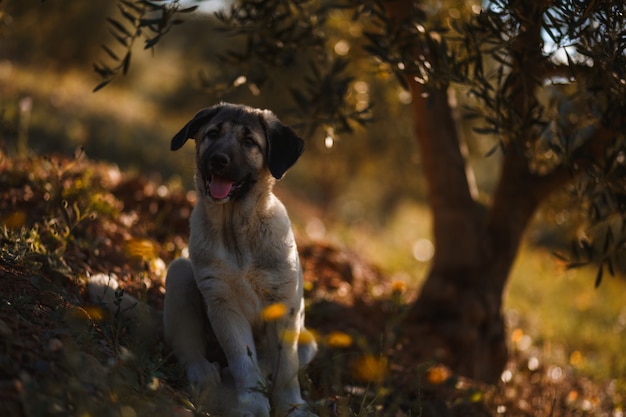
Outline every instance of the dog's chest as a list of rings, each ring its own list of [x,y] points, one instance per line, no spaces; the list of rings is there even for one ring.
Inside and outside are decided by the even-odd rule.
[[[196,205],[190,221],[191,231],[189,249],[198,285],[208,304],[213,300],[219,302],[236,303],[250,320],[259,317],[262,308],[274,303],[290,303],[297,291],[300,274],[297,251],[293,234],[284,207],[273,197],[264,207],[262,216],[253,214],[245,216],[208,206],[202,209]]]
[[[239,304],[249,319],[259,316],[261,310],[268,305],[276,303],[284,303],[292,297],[298,282],[298,261],[295,246],[273,245],[260,241],[251,246],[238,246],[236,252],[219,240],[212,240],[198,244],[190,245],[190,253],[197,282],[207,302],[227,300],[232,300]]]
[[[259,267],[258,263],[251,259],[245,258],[243,264],[234,261],[228,257],[224,258],[215,257],[209,262],[198,261],[194,263],[197,283],[207,303],[214,305],[222,303],[230,308],[236,305],[238,310],[252,323],[257,322],[261,317],[261,313],[264,308],[272,304],[279,303],[290,304],[298,279],[293,268],[287,268],[285,262],[271,269]]]

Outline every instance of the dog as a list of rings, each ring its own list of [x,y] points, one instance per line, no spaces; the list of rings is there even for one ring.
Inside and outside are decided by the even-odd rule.
[[[285,207],[272,192],[273,186],[297,160],[303,151],[303,141],[292,129],[281,123],[273,113],[241,105],[222,103],[198,112],[171,140],[171,150],[179,150],[190,138],[195,140],[195,186],[197,201],[190,217],[189,259],[179,258],[172,262],[167,270],[164,312],[157,311],[118,290],[118,281],[104,273],[89,277],[87,289],[91,301],[116,307],[146,338],[162,333],[177,359],[184,366],[187,378],[193,387],[200,387],[216,398],[209,398],[209,409],[214,415],[240,417],[276,417],[315,417],[301,396],[298,378],[299,370],[312,360],[318,350],[315,338],[304,326],[303,278],[294,236]],[[222,369],[214,356],[225,356],[226,364]]]
[[[299,370],[311,361],[317,350],[317,345],[304,323],[303,278],[294,236],[286,209],[272,191],[274,185],[299,158],[303,150],[304,141],[271,112],[240,105],[221,103],[198,112],[171,140],[171,150],[178,150],[190,139],[195,140],[195,188],[197,200],[190,217],[189,259],[180,258],[172,262],[167,271],[163,319],[165,339],[184,368],[191,384],[218,387],[226,375],[234,380],[236,402],[232,415],[248,417],[289,416],[313,416],[301,395],[298,378]],[[223,368],[206,358],[208,332],[212,332],[226,358],[227,366]]]

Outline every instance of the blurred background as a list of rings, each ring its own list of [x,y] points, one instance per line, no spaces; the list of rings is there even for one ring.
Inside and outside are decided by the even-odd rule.
[[[129,72],[97,92],[91,92],[101,80],[92,67],[107,57],[100,45],[114,46],[107,19],[118,12],[115,2],[104,0],[63,2],[63,6],[55,2],[3,0],[0,4],[0,138],[8,154],[25,149],[39,154],[58,153],[69,155],[82,147],[89,158],[110,161],[125,170],[139,171],[192,189],[192,165],[188,162],[194,146],[188,146],[175,153],[169,152],[169,140],[197,110],[223,100],[271,109],[286,123],[298,123],[281,86],[266,85],[262,96],[247,84],[226,89],[211,83],[215,80],[237,81],[236,68],[221,64],[216,58],[229,50],[233,41],[219,30],[219,22],[210,14],[198,12],[184,16],[184,24],[175,26],[152,50],[144,50],[140,41],[134,48]],[[359,49],[362,27],[340,12],[333,14],[331,24],[337,28],[336,39],[329,39],[336,55],[356,54],[355,63],[364,67],[351,83],[348,94],[355,106],[372,106],[374,117],[366,126],[356,125],[354,132],[330,135],[322,129],[311,132],[296,128],[306,141],[306,153],[276,189],[288,198],[292,196],[303,203],[299,208],[307,210],[304,228],[314,237],[323,237],[332,224],[347,228],[391,229],[397,216],[410,218],[411,228],[403,220],[394,233],[407,249],[397,257],[409,259],[411,263],[400,268],[422,275],[421,265],[432,256],[432,245],[428,241],[428,212],[419,204],[424,197],[419,153],[413,135],[409,111],[410,94],[403,90],[394,77],[376,70]],[[488,195],[497,176],[498,155],[486,158],[485,154],[493,144],[483,137],[469,139],[471,157],[480,162],[475,168],[479,189]],[[291,82],[306,73],[290,73],[280,74]],[[362,240],[346,237],[350,246]]]

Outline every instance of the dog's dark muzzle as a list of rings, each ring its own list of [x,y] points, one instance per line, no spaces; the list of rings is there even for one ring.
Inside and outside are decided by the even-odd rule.
[[[228,154],[221,152],[216,152],[214,153],[208,154],[208,166],[210,171],[218,172],[224,170],[228,168],[230,164],[231,158]]]
[[[234,168],[238,164],[233,162],[233,158],[228,154],[221,152],[207,152],[203,160],[202,166],[204,169],[202,176],[206,196],[215,202],[225,202],[233,198],[239,197],[245,194],[251,187],[254,182],[252,175]]]

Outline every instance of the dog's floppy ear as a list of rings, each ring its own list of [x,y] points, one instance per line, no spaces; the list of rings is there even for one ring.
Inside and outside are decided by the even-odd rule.
[[[267,155],[268,166],[271,173],[276,179],[282,178],[284,174],[298,159],[302,153],[304,148],[304,141],[289,127],[280,122],[277,117],[268,111],[264,111],[264,120],[266,128],[267,144],[268,148]]]
[[[175,151],[181,148],[189,138],[193,138],[196,134],[199,128],[217,114],[221,107],[219,105],[208,108],[199,111],[171,140],[171,150]]]

